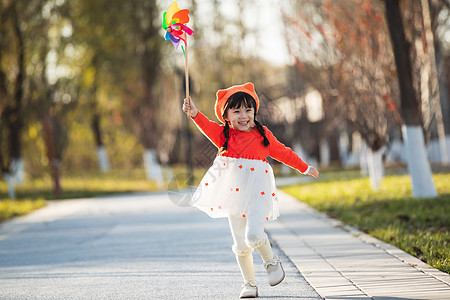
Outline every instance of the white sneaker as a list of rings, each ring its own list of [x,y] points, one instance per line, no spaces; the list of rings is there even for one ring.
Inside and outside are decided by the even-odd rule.
[[[257,286],[255,281],[249,281],[242,286],[242,289],[240,294],[240,298],[254,298],[258,297],[258,291]]]
[[[284,280],[285,276],[285,272],[281,264],[281,260],[278,256],[274,255],[274,258],[264,263],[264,268],[266,269],[268,277],[269,283],[272,287],[280,283]]]

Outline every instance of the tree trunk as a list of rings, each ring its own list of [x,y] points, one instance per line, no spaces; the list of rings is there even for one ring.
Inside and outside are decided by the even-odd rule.
[[[15,35],[16,45],[15,53],[17,54],[17,73],[14,86],[13,95],[13,103],[8,107],[7,112],[8,112],[7,119],[9,135],[10,167],[9,165],[10,174],[14,179],[14,181],[21,182],[23,181],[23,165],[21,157],[21,147],[22,143],[21,136],[23,120],[22,119],[22,108],[23,88],[23,84],[25,76],[24,55],[24,45],[23,36],[19,25],[20,21],[19,21],[15,5],[13,1],[11,12],[11,16],[14,35]]]
[[[446,66],[444,55],[442,49],[442,44],[437,35],[437,27],[439,23],[438,16],[442,10],[444,5],[438,2],[441,0],[433,0],[429,2],[431,22],[432,24],[432,31],[434,43],[435,57],[437,70],[439,89],[439,94],[442,117],[443,127],[446,137],[445,136],[446,144],[445,145],[447,153],[447,164],[449,163],[450,157],[450,110],[449,87],[449,83],[448,79],[450,74],[447,72],[450,71]],[[447,4],[447,9],[450,9],[450,3]],[[442,147],[442,144],[439,146]]]
[[[324,139],[320,143],[320,165],[322,168],[326,168],[329,167],[330,163],[330,147],[328,141]]]
[[[432,102],[432,106],[435,113],[436,123],[439,142],[440,154],[440,161],[444,164],[448,164],[448,152],[446,143],[445,130],[444,126],[442,108],[440,98],[441,92],[440,94],[439,75],[436,63],[436,55],[434,37],[431,18],[430,8],[428,0],[422,0],[422,12],[425,35],[427,43],[428,56],[429,70],[430,68],[431,94],[430,101]]]
[[[22,108],[23,88],[23,84],[25,76],[24,57],[24,46],[23,37],[22,33],[20,29],[19,22],[15,5],[14,1],[14,6],[12,10],[13,16],[13,21],[14,33],[16,37],[17,45],[16,54],[17,52],[17,75],[15,81],[14,98],[15,104],[11,112],[10,135],[11,151],[11,155],[14,160],[19,160],[21,157],[21,140],[22,118]]]
[[[18,183],[22,183],[25,181],[24,166],[23,159],[21,158],[17,158],[12,161],[11,166],[12,173],[14,177],[15,182]]]
[[[421,115],[416,95],[414,91],[410,57],[410,43],[406,40],[399,3],[399,0],[385,0],[386,16],[390,34],[394,55],[397,71],[398,81],[400,89],[401,112],[404,123],[402,130],[403,136],[406,144],[408,168],[412,181],[413,197],[437,197],[437,192],[433,180],[430,165],[427,156],[424,141],[423,131],[421,121]]]
[[[428,161],[426,148],[424,142],[423,128],[420,126],[411,126],[403,125],[402,130],[406,146],[407,156],[408,168],[412,181],[412,190],[414,198],[431,198],[437,196],[437,191],[435,187],[429,163]]]
[[[369,149],[365,141],[362,141],[361,149],[360,162],[360,172],[362,176],[366,176],[369,174],[368,171],[368,159],[367,161],[368,156],[367,154],[369,150]]]
[[[7,122],[6,107],[0,106],[1,111],[0,112],[0,165],[2,173],[6,173],[9,172],[9,160],[10,162],[8,147],[8,133],[5,127]],[[0,64],[0,105],[2,105],[10,100],[8,97],[7,84],[7,79],[6,74],[3,70]],[[0,16],[0,45],[3,44],[2,40],[5,34],[4,28],[6,27],[3,22],[5,18],[5,14],[3,11]],[[0,61],[3,61],[3,50],[1,46],[0,47]]]
[[[161,166],[158,161],[157,158],[155,151],[151,149],[146,149],[143,155],[146,174],[148,179],[153,180],[157,182],[159,188],[162,188],[164,185],[164,180]]]
[[[361,153],[362,145],[362,141],[361,134],[357,131],[356,131],[352,133],[351,150],[351,151],[347,160],[347,162],[346,166],[359,166]]]
[[[147,20],[154,20],[158,13],[158,9],[156,1],[146,1],[142,2],[131,2],[135,13],[145,8],[145,14],[136,14],[145,18],[145,22],[139,18],[134,18],[133,28],[143,50],[141,55],[142,89],[139,111],[139,123],[141,141],[145,149],[144,158],[144,163],[148,177],[157,181],[158,186],[162,187],[164,183],[162,175],[161,167],[157,159],[157,154],[155,150],[158,148],[160,130],[159,129],[163,122],[167,121],[166,116],[160,113],[164,110],[160,101],[156,96],[156,91],[155,87],[161,69],[160,64],[160,60],[162,53],[161,43],[157,42],[160,38],[159,27],[153,22],[147,22]]]
[[[94,114],[92,118],[92,128],[96,143],[97,149],[97,154],[99,165],[100,170],[103,171],[108,171],[110,167],[109,162],[108,156],[105,148],[103,144],[100,125],[100,115],[98,112],[94,112]]]
[[[60,196],[62,192],[62,188],[60,182],[60,169],[61,163],[57,157],[53,125],[52,118],[49,113],[46,113],[43,118],[43,124],[44,138],[47,151],[47,155],[49,162],[52,180],[53,180],[53,193],[56,198]]]
[[[385,148],[381,148],[375,151],[369,148],[367,152],[367,156],[368,170],[371,186],[373,190],[378,190],[380,186],[380,184],[384,174],[384,169],[382,161],[382,154]]]
[[[3,50],[10,51],[10,55],[16,55],[16,63],[13,67],[16,71],[16,75],[11,85],[12,89],[9,94],[8,87],[7,73],[0,69],[0,105],[5,105],[2,107],[0,125],[1,135],[3,146],[1,150],[0,159],[1,168],[3,175],[8,182],[9,198],[15,198],[15,193],[14,186],[16,179],[22,180],[23,176],[23,170],[21,161],[21,144],[22,118],[22,110],[23,84],[25,76],[24,57],[24,43],[16,8],[16,2],[14,1],[0,5],[0,31],[1,39],[6,35],[12,37],[11,39],[6,41],[0,40],[0,47],[4,47],[4,45],[11,44],[12,46],[5,49],[0,49],[0,61],[4,61]]]
[[[15,183],[14,176],[13,176],[9,173],[3,173],[3,176],[7,182],[8,190],[8,196],[10,199],[14,199],[16,198],[15,187]]]
[[[104,145],[102,137],[101,122],[101,115],[98,108],[97,96],[98,84],[98,70],[100,69],[99,60],[99,55],[95,55],[93,58],[93,66],[95,67],[95,71],[94,78],[90,92],[90,97],[92,114],[91,127],[94,137],[97,148],[97,154],[99,169],[104,172],[108,171],[110,167],[108,156]]]
[[[343,131],[340,131],[338,143],[339,151],[339,155],[341,163],[341,164],[344,168],[347,167],[348,154],[349,142],[347,133],[345,130],[341,130]]]

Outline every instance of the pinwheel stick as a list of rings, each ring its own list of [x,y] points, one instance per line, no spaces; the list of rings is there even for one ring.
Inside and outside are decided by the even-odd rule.
[[[190,101],[189,96],[189,77],[188,60],[188,48],[186,44],[185,51],[185,80],[186,94],[186,98],[189,102]]]

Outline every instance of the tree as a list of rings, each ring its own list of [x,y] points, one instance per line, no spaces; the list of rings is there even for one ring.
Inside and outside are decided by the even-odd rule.
[[[448,160],[447,149],[445,139],[445,126],[446,118],[444,118],[443,111],[448,111],[448,104],[447,89],[445,83],[441,78],[443,77],[443,69],[442,56],[439,38],[437,31],[441,17],[437,18],[437,14],[442,13],[443,1],[431,1],[427,0],[413,1],[402,1],[401,10],[409,13],[403,13],[403,20],[405,28],[405,34],[412,45],[411,58],[413,78],[413,82],[420,105],[422,122],[424,128],[425,140],[429,150],[430,159],[434,161],[439,161],[445,164]]]
[[[437,68],[437,72],[439,83],[440,101],[444,126],[444,130],[447,136],[447,139],[450,139],[450,106],[449,89],[450,85],[448,81],[450,72],[450,68],[445,64],[445,57],[450,55],[444,53],[444,44],[443,42],[445,34],[447,33],[450,26],[450,2],[441,0],[431,0],[429,3],[430,8],[431,30],[433,35],[434,47]],[[450,156],[450,149],[447,149],[447,156]],[[448,52],[449,45],[447,43],[446,48]],[[450,160],[450,157],[446,158]]]
[[[412,179],[413,196],[422,198],[427,197],[437,197],[437,192],[432,177],[431,169],[428,160],[425,146],[418,100],[414,90],[410,57],[411,46],[405,36],[399,0],[384,0],[387,21],[393,49],[397,71],[398,82],[400,91],[401,109],[401,113],[404,123],[402,130],[407,149],[408,165],[409,172]]]
[[[139,81],[140,85],[140,94],[136,95],[139,100],[139,108],[134,112],[139,125],[139,134],[142,143],[145,148],[144,161],[147,172],[149,178],[157,181],[161,187],[163,178],[161,169],[157,160],[156,151],[158,144],[159,135],[161,123],[159,114],[164,114],[161,103],[157,96],[155,89],[161,69],[160,64],[162,54],[161,43],[161,37],[159,33],[160,23],[160,14],[155,0],[149,0],[145,1],[131,1],[131,13],[130,18],[132,22],[132,31],[135,37],[134,43],[139,54],[140,68],[139,73],[141,77]],[[159,20],[157,24],[155,20]]]
[[[27,63],[27,104],[27,118],[39,124],[42,129],[42,138],[47,158],[47,162],[53,184],[53,195],[58,198],[62,193],[62,186],[60,181],[64,150],[68,144],[68,135],[70,128],[69,114],[77,104],[75,93],[71,89],[71,71],[64,62],[64,50],[69,36],[66,25],[68,21],[66,2],[42,1],[37,0],[22,4],[20,9],[25,27]]]
[[[24,83],[25,77],[25,67],[24,58],[25,54],[23,33],[20,27],[20,22],[15,1],[8,1],[0,3],[0,91],[0,95],[3,100],[0,107],[1,111],[0,135],[1,139],[0,160],[2,171],[8,182],[9,190],[9,197],[15,198],[14,186],[14,182],[16,175],[21,164],[21,135],[23,124],[22,109]]]
[[[431,105],[430,110],[434,117],[436,125],[435,124],[440,147],[440,160],[444,165],[449,163],[448,151],[446,140],[446,136],[445,123],[449,122],[448,115],[450,113],[448,99],[447,88],[445,80],[440,79],[444,76],[443,65],[444,67],[439,39],[437,39],[437,29],[438,23],[436,14],[442,9],[444,3],[435,3],[436,1],[421,0],[421,6],[424,38],[427,46],[427,65],[430,72],[430,78],[429,83],[430,87]],[[446,124],[449,128],[450,124]],[[443,114],[445,111],[447,114]],[[441,9],[438,8],[440,5]]]
[[[122,13],[127,11],[126,3],[105,1],[76,1],[70,3],[70,17],[73,28],[72,41],[75,47],[86,54],[79,63],[81,67],[77,75],[80,92],[81,104],[89,115],[93,140],[97,149],[97,158],[100,169],[104,171],[108,170],[110,164],[104,140],[102,121],[106,112],[104,106],[111,94],[116,94],[128,73],[124,68],[126,56],[126,42],[127,26],[122,25],[125,23]],[[99,96],[107,90],[106,98]],[[113,90],[111,86],[117,86]]]
[[[390,83],[394,72],[392,65],[392,55],[384,46],[388,41],[380,11],[380,7],[367,0],[353,2],[345,1],[326,1],[322,3],[311,1],[296,2],[284,11],[285,19],[291,26],[286,26],[288,43],[291,53],[303,77],[316,89],[321,92],[325,110],[326,131],[329,136],[338,134],[343,131],[358,131],[371,150],[369,158],[372,166],[369,171],[373,188],[378,188],[382,173],[382,163],[381,156],[384,146],[388,141],[388,125],[399,121],[395,100],[396,92]]]

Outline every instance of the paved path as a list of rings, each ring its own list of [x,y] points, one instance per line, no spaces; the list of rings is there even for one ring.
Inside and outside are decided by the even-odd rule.
[[[0,228],[0,299],[237,299],[240,289],[241,279],[238,268],[230,248],[232,242],[226,219],[211,219],[194,208],[182,208],[185,193],[159,193],[56,202],[28,216],[3,224]],[[256,269],[260,290],[260,298],[291,299],[418,299],[450,299],[450,276],[434,269],[396,248],[381,242],[325,216],[281,192],[281,216],[278,221],[269,223],[267,228],[276,252],[282,257],[288,278],[277,287],[269,287],[259,257],[255,256]]]
[[[165,193],[110,197],[84,200],[53,202],[47,207],[28,216],[3,224],[0,228],[0,299],[198,299],[237,299],[242,282],[238,267],[231,249],[232,240],[226,219],[212,219],[196,209],[178,207],[172,202],[178,199]],[[259,257],[255,256],[255,265],[261,298],[286,299],[321,299],[279,249],[273,248],[282,258],[287,275],[285,282],[275,287],[269,286]]]

